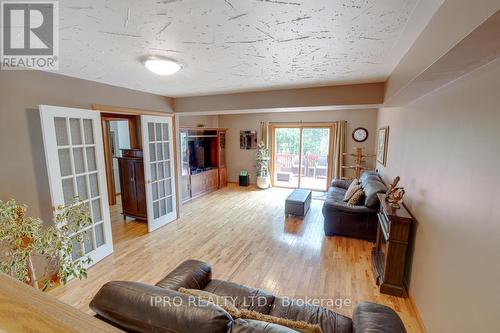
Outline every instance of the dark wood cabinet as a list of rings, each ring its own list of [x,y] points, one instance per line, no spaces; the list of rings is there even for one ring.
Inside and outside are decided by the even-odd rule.
[[[409,212],[402,204],[400,208],[392,208],[389,203],[385,201],[385,194],[377,194],[381,203],[378,215],[379,222],[378,227],[376,244],[372,251],[372,267],[377,285],[380,286],[380,292],[401,297],[407,295],[405,288],[405,275],[408,270],[409,261],[409,247],[413,218]]]
[[[142,156],[142,150],[137,150],[123,150],[123,157],[118,158],[120,177],[121,196],[123,215],[139,219],[146,219],[147,217],[146,197],[145,188],[144,166]]]

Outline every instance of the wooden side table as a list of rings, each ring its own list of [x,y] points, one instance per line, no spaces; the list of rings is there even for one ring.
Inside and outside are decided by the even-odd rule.
[[[391,295],[401,297],[406,295],[405,284],[405,276],[410,264],[408,254],[413,218],[409,211],[402,204],[400,208],[392,208],[389,203],[385,201],[385,194],[377,194],[380,201],[380,210],[378,214],[378,218],[379,222],[377,232],[376,244],[372,251],[372,266],[374,275],[376,282],[380,287],[380,292]]]

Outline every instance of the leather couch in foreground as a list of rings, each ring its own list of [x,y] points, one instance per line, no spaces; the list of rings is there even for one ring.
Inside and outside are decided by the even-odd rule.
[[[240,309],[252,310],[259,313],[319,325],[323,333],[363,333],[367,332],[390,333],[406,333],[404,325],[396,313],[388,307],[374,303],[362,302],[355,307],[353,319],[346,317],[324,308],[278,297],[261,290],[225,281],[211,279],[211,268],[208,264],[194,260],[184,262],[154,286],[135,282],[116,281],[106,283],[95,296],[90,305],[98,317],[124,330],[132,332],[183,333],[292,333],[296,331],[287,327],[258,320],[235,319],[221,307],[209,302],[177,292],[178,288],[201,289],[222,296],[229,296],[236,306]]]
[[[385,193],[387,188],[378,174],[372,171],[364,171],[360,177],[359,181],[364,192],[365,197],[362,205],[350,205],[343,200],[346,192],[352,180],[340,180],[334,179],[327,193],[327,197],[323,206],[324,226],[325,236],[331,236],[338,235],[365,239],[372,242],[375,242],[378,220],[377,215],[380,202],[377,197],[377,193]]]

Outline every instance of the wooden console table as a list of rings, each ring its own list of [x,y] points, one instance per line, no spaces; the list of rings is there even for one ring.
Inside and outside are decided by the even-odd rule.
[[[400,297],[406,296],[405,283],[405,272],[407,271],[409,263],[408,256],[408,251],[411,232],[411,226],[413,222],[413,217],[403,205],[398,209],[391,207],[389,203],[385,201],[385,194],[377,194],[380,201],[380,210],[378,214],[378,218],[379,222],[377,232],[377,239],[376,244],[372,251],[372,266],[374,275],[376,282],[380,287],[380,292]]]
[[[64,303],[49,295],[37,290],[6,275],[0,273],[0,332],[59,332],[63,333],[72,332],[123,332],[116,328],[107,324]]]

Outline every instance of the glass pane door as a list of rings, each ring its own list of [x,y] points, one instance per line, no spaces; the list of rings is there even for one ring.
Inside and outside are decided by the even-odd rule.
[[[148,229],[150,232],[176,219],[177,217],[176,209],[174,159],[173,146],[172,119],[169,117],[141,116],[143,144],[144,148],[144,164],[146,180],[146,190],[148,217]]]
[[[301,164],[303,167],[300,177],[300,187],[303,188],[323,191],[327,189],[327,184],[329,165],[329,152],[330,128],[302,128],[302,135]]]
[[[92,217],[92,224],[79,231],[72,236],[72,240],[79,234],[86,234],[86,241],[81,246],[75,241],[72,253],[72,259],[77,260],[87,253],[92,259],[94,264],[113,252],[110,218],[105,175],[100,113],[95,111],[40,105],[42,128],[52,202],[53,206],[64,205],[70,205],[73,198],[77,197],[87,205]]]
[[[301,128],[275,128],[274,149],[274,185],[276,186],[297,188],[299,184],[300,138]]]

